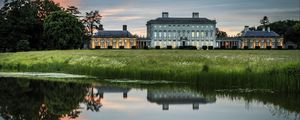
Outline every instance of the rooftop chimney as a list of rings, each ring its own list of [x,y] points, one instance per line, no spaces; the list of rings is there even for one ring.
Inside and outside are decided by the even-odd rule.
[[[249,26],[245,26],[244,31],[245,32],[249,31]]]
[[[127,31],[127,25],[123,25],[123,31]]]
[[[199,12],[193,12],[193,16],[191,17],[195,18],[199,18]]]
[[[163,12],[162,14],[162,18],[168,18],[169,17],[169,13],[167,12]]]

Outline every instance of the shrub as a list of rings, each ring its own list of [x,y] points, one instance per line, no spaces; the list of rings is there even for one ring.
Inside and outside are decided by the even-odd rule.
[[[136,46],[132,46],[131,49],[136,49]]]
[[[270,50],[272,49],[272,46],[267,46],[267,49]]]
[[[20,40],[19,42],[18,40],[16,47],[18,51],[26,51],[30,50],[30,44],[28,40]]]
[[[234,50],[237,50],[238,48],[238,46],[232,46],[233,51]]]
[[[144,46],[144,49],[149,49],[149,47],[148,46]]]
[[[288,49],[294,49],[294,46],[288,46]]]
[[[203,51],[204,50],[207,50],[209,48],[206,46],[202,46]]]
[[[202,69],[203,72],[208,72],[209,70],[209,66],[206,64],[205,64]]]
[[[221,49],[226,49],[225,46],[221,46]]]
[[[108,49],[112,49],[113,47],[112,46],[108,46]]]
[[[209,50],[213,50],[213,46],[208,46],[208,48]]]
[[[100,46],[96,46],[95,49],[100,49],[101,47]]]
[[[249,49],[249,47],[248,46],[244,46],[244,49]]]
[[[124,46],[119,46],[119,49],[124,49]]]
[[[278,46],[278,49],[282,50],[280,49],[284,48],[282,46]]]
[[[172,46],[167,46],[167,49],[172,49]]]
[[[155,49],[160,49],[160,46],[155,46]]]
[[[260,46],[255,46],[255,49],[260,49]]]

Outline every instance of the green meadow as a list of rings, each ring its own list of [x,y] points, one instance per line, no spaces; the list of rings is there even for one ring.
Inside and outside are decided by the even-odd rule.
[[[67,50],[65,51],[42,51],[32,52],[0,53],[0,70],[7,72],[44,72],[67,73],[83,75],[88,75],[96,77],[100,80],[107,79],[149,80],[165,80],[189,83],[209,89],[236,89],[240,88],[259,89],[268,89],[283,92],[300,92],[300,50],[231,50],[197,51],[175,50]]]

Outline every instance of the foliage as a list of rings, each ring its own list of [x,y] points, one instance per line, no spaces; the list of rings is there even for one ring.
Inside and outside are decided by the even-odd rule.
[[[82,44],[83,26],[78,20],[76,17],[70,14],[63,11],[56,11],[58,12],[53,12],[45,19],[44,26],[44,36],[46,40],[48,50],[49,49],[73,49],[80,48],[81,44]]]
[[[30,50],[30,42],[29,44],[28,40],[22,40],[18,41],[18,42],[16,46],[17,50],[20,51],[26,51]]]
[[[285,40],[290,41],[297,44],[297,47],[300,48],[300,22],[296,24],[290,29],[285,33],[284,38]]]
[[[216,36],[219,38],[222,38],[227,37],[227,33],[223,31],[222,31],[217,28]]]

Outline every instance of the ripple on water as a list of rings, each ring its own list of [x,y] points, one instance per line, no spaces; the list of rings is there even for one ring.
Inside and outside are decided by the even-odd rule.
[[[68,74],[62,73],[49,73],[33,72],[0,72],[0,77],[32,77],[47,78],[90,78],[89,76],[81,75]]]

